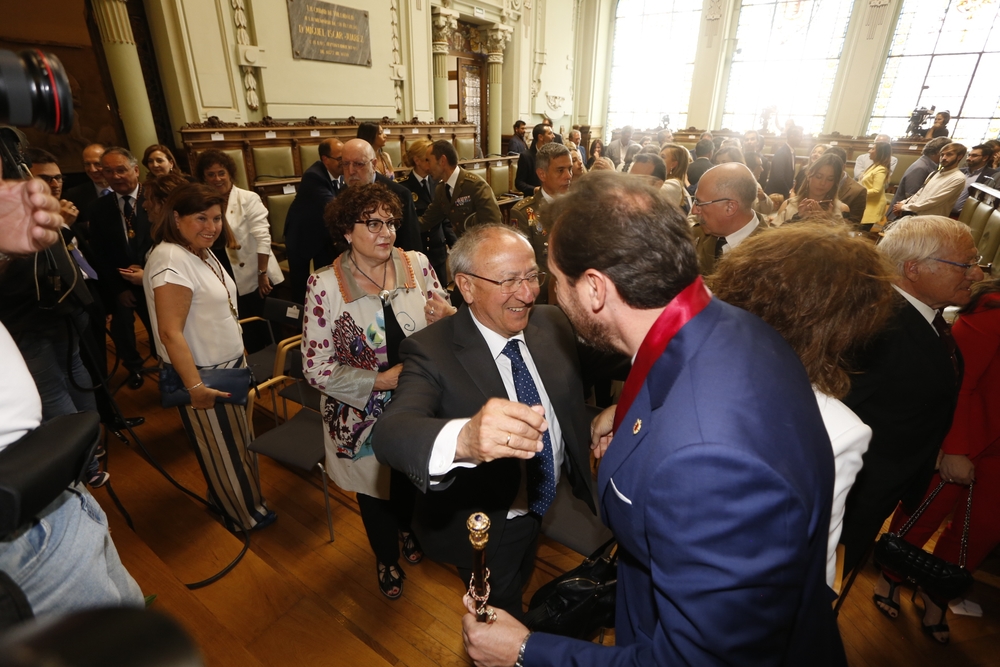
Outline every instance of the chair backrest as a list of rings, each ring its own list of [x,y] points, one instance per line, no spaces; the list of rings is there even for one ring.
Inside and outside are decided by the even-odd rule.
[[[300,144],[299,147],[300,162],[303,172],[319,160],[318,144]]]
[[[282,194],[280,195],[271,195],[267,197],[267,206],[269,215],[271,238],[273,242],[284,243],[284,230],[289,209],[295,197],[295,194]]]
[[[966,199],[959,217],[959,221],[967,225],[971,226],[971,219],[976,210],[981,204],[979,200],[971,196]]]
[[[977,244],[978,252],[985,258],[991,258],[995,256],[1000,246],[1000,210],[993,209]]]
[[[236,186],[245,189],[249,190],[249,182],[245,165],[243,152],[238,149],[231,149],[221,151],[233,159],[236,165],[236,173],[233,177],[233,181]]]
[[[501,166],[493,165],[489,171],[489,183],[496,197],[499,197],[507,193],[510,189],[509,173],[510,169],[506,162]]]
[[[388,139],[383,149],[390,157],[393,167],[397,167],[400,166],[402,162],[401,157],[401,148],[398,140],[389,140]]]
[[[261,316],[273,323],[285,325],[295,328],[297,332],[301,332],[303,315],[303,305],[290,301],[269,296],[265,299]]]
[[[456,140],[456,152],[457,150],[459,160],[468,160],[475,159],[475,139],[471,137],[458,137]]]
[[[988,221],[993,210],[991,206],[981,203],[971,215],[969,222],[970,230],[972,234],[974,243],[978,244]]]
[[[295,177],[293,156],[290,146],[269,146],[267,147],[253,147],[252,152],[257,181],[275,180]]]

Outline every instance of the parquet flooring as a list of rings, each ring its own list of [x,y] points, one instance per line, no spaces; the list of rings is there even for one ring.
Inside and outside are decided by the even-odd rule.
[[[336,540],[329,543],[319,475],[300,475],[261,456],[260,465],[264,496],[280,517],[274,525],[252,535],[250,552],[232,572],[212,585],[192,592],[182,584],[205,578],[222,568],[241,550],[242,540],[227,531],[206,509],[176,489],[154,469],[135,445],[126,446],[111,438],[108,446],[113,488],[134,521],[135,531],[130,530],[105,489],[94,491],[108,515],[121,558],[146,594],[157,594],[154,607],[176,618],[199,644],[210,667],[279,667],[408,665],[414,667],[469,665],[461,640],[462,584],[452,568],[426,560],[417,566],[404,565],[407,575],[403,598],[390,602],[378,592],[374,565],[354,496],[329,484]],[[953,644],[941,648],[920,633],[920,603],[914,606],[905,591],[900,618],[892,622],[877,612],[869,596],[876,574],[870,566],[860,575],[843,608],[839,622],[851,667],[987,666],[1000,664],[1000,591],[989,584],[998,578],[985,573],[970,596],[984,606],[984,619],[950,617]],[[147,422],[136,430],[149,453],[181,484],[203,496],[205,483],[175,410],[161,409],[154,375],[137,392],[122,388],[116,397],[126,415],[145,415]],[[582,556],[543,537],[535,573],[525,599],[540,585],[579,562]],[[254,417],[258,431],[268,428],[270,418],[260,409]]]

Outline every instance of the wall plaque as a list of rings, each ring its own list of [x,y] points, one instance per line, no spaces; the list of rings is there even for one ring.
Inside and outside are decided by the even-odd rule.
[[[287,0],[293,55],[295,59],[308,59],[367,66],[371,67],[371,55],[368,11],[336,5],[318,0]]]

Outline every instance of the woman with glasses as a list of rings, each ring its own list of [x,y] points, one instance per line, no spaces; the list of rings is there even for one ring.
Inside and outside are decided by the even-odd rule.
[[[346,239],[349,248],[330,265],[315,272],[308,278],[302,340],[303,371],[309,383],[325,395],[321,412],[325,427],[326,469],[331,479],[345,491],[356,492],[362,520],[377,562],[378,589],[391,600],[402,594],[404,574],[398,563],[400,536],[403,556],[413,565],[420,562],[424,554],[409,528],[415,489],[405,475],[378,463],[371,447],[372,429],[393,394],[402,367],[397,349],[404,338],[455,312],[428,259],[422,254],[393,247],[402,213],[398,197],[383,184],[377,183],[348,187],[328,205],[324,217],[332,236]]]

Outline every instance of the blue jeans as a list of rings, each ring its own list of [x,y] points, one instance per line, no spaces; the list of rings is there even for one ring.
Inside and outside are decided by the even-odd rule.
[[[17,337],[16,343],[35,382],[42,401],[44,422],[58,416],[84,411],[97,411],[94,391],[83,391],[75,387],[88,389],[93,386],[89,374],[83,365],[80,355],[79,340],[75,332],[71,342],[64,322],[42,334],[37,332],[23,334]],[[81,313],[77,318],[80,331],[87,331],[87,314]],[[70,382],[70,372],[74,380]]]
[[[122,564],[108,530],[107,517],[97,502],[82,485],[75,485],[64,492],[40,513],[30,526],[10,538],[0,541],[0,566],[24,592],[36,617],[106,606],[143,608],[144,600],[141,589]]]

